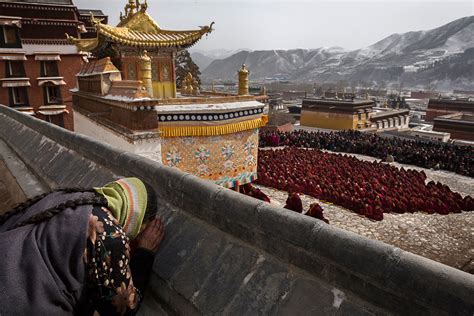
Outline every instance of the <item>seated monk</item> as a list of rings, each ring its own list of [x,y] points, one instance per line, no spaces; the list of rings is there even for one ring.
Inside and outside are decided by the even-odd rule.
[[[284,208],[295,211],[295,212],[302,213],[303,209],[301,198],[299,197],[298,193],[289,193],[286,202],[286,206],[285,204]]]
[[[259,189],[252,186],[251,183],[246,183],[248,184],[242,185],[240,187],[240,193],[244,194],[263,201],[270,203],[270,198],[263,192]]]
[[[310,206],[309,210],[307,211],[306,215],[316,218],[325,222],[328,224],[329,224],[329,222],[324,216],[322,207],[317,203],[312,203]]]

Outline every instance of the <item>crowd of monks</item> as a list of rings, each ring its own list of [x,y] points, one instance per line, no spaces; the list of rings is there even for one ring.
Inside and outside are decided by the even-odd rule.
[[[260,147],[267,147],[290,146],[320,149],[366,155],[382,159],[389,157],[393,157],[396,162],[414,165],[426,168],[442,169],[455,172],[459,174],[474,177],[474,147],[457,145],[439,142],[430,142],[418,140],[403,139],[398,137],[388,137],[382,136],[372,133],[364,133],[356,131],[324,132],[311,132],[301,130],[288,133],[280,132],[261,132],[260,137]]]
[[[256,183],[269,187],[287,191],[291,193],[303,193],[325,201],[339,205],[374,220],[383,220],[383,213],[402,213],[419,211],[429,213],[449,214],[448,213],[474,210],[474,199],[469,196],[463,197],[458,193],[451,191],[448,186],[431,181],[426,183],[426,173],[408,169],[400,169],[385,163],[376,161],[372,162],[362,161],[347,155],[327,153],[320,150],[291,147],[286,147],[282,149],[268,150],[259,150],[258,163],[258,179]],[[313,212],[318,213],[316,207]]]

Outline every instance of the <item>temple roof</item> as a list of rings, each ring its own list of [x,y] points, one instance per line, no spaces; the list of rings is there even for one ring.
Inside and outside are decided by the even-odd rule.
[[[97,47],[102,40],[108,40],[123,45],[147,48],[156,47],[176,47],[185,48],[193,45],[202,38],[202,36],[211,32],[213,23],[209,26],[203,26],[196,30],[187,30],[183,31],[169,30],[163,30],[146,11],[147,7],[146,2],[141,4],[136,0],[130,0],[125,9],[125,15],[121,14],[120,23],[116,26],[102,24],[100,19],[97,19],[92,16],[92,22],[95,26],[98,36],[96,39],[76,39],[68,36],[69,41],[73,43],[82,51],[91,51]]]
[[[95,16],[105,16],[105,15],[102,10],[96,9],[78,9],[79,14],[84,15],[90,15],[91,13]]]
[[[18,2],[22,3],[41,4],[45,4],[64,5],[73,5],[73,4],[72,0],[3,0],[0,2]]]

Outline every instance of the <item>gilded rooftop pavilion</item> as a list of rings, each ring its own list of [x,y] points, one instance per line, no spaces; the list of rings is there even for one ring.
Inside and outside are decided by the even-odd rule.
[[[151,61],[152,94],[158,98],[176,98],[175,58],[178,51],[188,48],[200,40],[203,36],[212,32],[212,25],[200,27],[198,30],[178,31],[162,29],[147,12],[148,2],[141,3],[137,0],[130,0],[120,17],[120,23],[116,26],[102,24],[100,19],[92,17],[92,22],[96,29],[97,37],[90,39],[78,39],[67,37],[76,45],[80,51],[91,53],[97,60],[108,56],[121,72],[124,80],[139,80],[141,70],[139,57],[146,51]]]
[[[88,53],[89,59],[77,75],[78,88],[73,91],[73,98],[75,130],[105,142],[212,181],[225,187],[234,187],[254,181],[257,173],[258,130],[268,122],[264,112],[264,104],[258,101],[266,96],[253,96],[249,94],[248,81],[249,72],[244,65],[237,73],[239,84],[238,94],[226,94],[200,90],[197,80],[190,73],[184,78],[181,92],[176,89],[175,59],[178,52],[195,44],[204,36],[212,32],[213,23],[195,30],[175,31],[161,29],[147,12],[148,4],[133,0],[129,0],[117,26],[103,25],[99,19],[91,18],[97,33],[97,38],[87,39],[67,38],[82,51]]]

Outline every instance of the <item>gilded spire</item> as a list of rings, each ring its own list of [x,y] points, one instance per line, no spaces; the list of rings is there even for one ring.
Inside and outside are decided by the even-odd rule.
[[[248,80],[249,73],[248,69],[247,69],[245,64],[242,64],[242,65],[239,71],[238,72],[239,83],[238,88],[238,95],[249,95],[249,88],[248,84],[249,78]]]
[[[144,12],[146,11],[148,7],[147,0],[145,0],[144,3],[143,2],[140,6],[140,11]],[[137,0],[137,4],[138,2],[138,0]]]
[[[122,21],[128,18],[132,15],[136,13],[139,6],[140,5],[138,0],[129,0],[127,4],[126,4],[124,8],[124,12],[123,16],[121,13],[120,17],[121,21]]]

